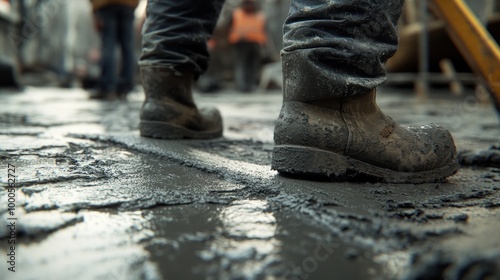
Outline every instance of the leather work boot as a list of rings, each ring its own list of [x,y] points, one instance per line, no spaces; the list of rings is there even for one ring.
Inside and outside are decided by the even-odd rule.
[[[376,94],[374,90],[368,93],[347,97],[341,97],[315,101],[301,101],[287,100],[286,96],[275,128],[274,137],[276,146],[273,151],[272,168],[282,173],[322,176],[326,176],[334,180],[374,180],[395,183],[419,183],[439,181],[455,173],[458,169],[455,145],[449,132],[443,128],[433,125],[414,127],[402,127],[381,112],[375,101]]]
[[[221,116],[218,110],[214,108],[202,108],[198,109],[194,102],[192,95],[192,85],[194,78],[193,70],[187,67],[180,70],[174,70],[167,67],[141,67],[141,77],[145,91],[146,98],[142,106],[140,113],[140,123],[139,127],[141,136],[164,139],[208,139],[221,137],[223,129]]]

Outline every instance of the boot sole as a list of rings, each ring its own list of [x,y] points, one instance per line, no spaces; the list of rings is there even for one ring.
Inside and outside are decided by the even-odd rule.
[[[146,137],[161,139],[208,139],[217,138],[222,136],[222,129],[199,131],[191,130],[163,122],[153,121],[141,121],[139,125],[140,135]]]
[[[453,162],[449,164],[436,169],[426,171],[414,172],[401,172],[379,167],[354,159],[350,157],[319,149],[309,147],[290,145],[280,145],[273,148],[272,164],[271,168],[284,175],[302,175],[308,177],[328,178],[335,181],[374,181],[390,183],[428,183],[441,181],[445,178],[454,174],[458,171],[459,166],[457,162]]]

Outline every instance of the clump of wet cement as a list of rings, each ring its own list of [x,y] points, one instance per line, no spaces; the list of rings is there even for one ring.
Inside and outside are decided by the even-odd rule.
[[[458,154],[459,164],[466,166],[472,166],[491,167],[500,168],[500,147],[496,146],[493,146],[486,150],[474,151],[462,151]]]

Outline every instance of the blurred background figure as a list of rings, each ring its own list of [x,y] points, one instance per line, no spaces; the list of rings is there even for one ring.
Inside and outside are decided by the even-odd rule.
[[[18,63],[16,53],[11,46],[9,39],[7,34],[12,33],[15,29],[16,18],[18,14],[15,7],[12,6],[10,0],[0,0],[0,71],[0,88],[5,87],[18,88],[20,85],[17,76],[18,68]],[[23,6],[24,1],[20,0],[17,4]],[[22,10],[20,7],[17,11],[18,12]]]
[[[101,72],[97,90],[90,95],[91,99],[113,100],[118,98],[125,99],[127,94],[134,88],[134,77],[136,60],[134,53],[134,21],[135,17],[134,12],[140,0],[90,0],[93,8],[95,26],[101,36],[101,58],[100,62]],[[120,47],[121,53],[121,63],[118,69],[115,55],[115,50],[117,43]],[[116,73],[119,68],[119,75]]]
[[[233,46],[235,57],[235,79],[237,89],[242,92],[252,92],[256,87],[262,59],[263,51],[267,42],[266,25],[266,19],[263,13],[259,11],[257,4],[255,0],[242,0],[240,7],[235,9],[230,20],[230,25],[228,41]]]

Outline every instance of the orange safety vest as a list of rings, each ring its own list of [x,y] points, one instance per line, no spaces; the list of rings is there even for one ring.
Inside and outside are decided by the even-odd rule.
[[[244,12],[242,8],[237,8],[233,13],[233,20],[231,28],[228,39],[229,43],[234,44],[242,40],[249,42],[253,42],[263,44],[267,41],[265,29],[265,17],[263,13],[259,12],[249,14]]]

